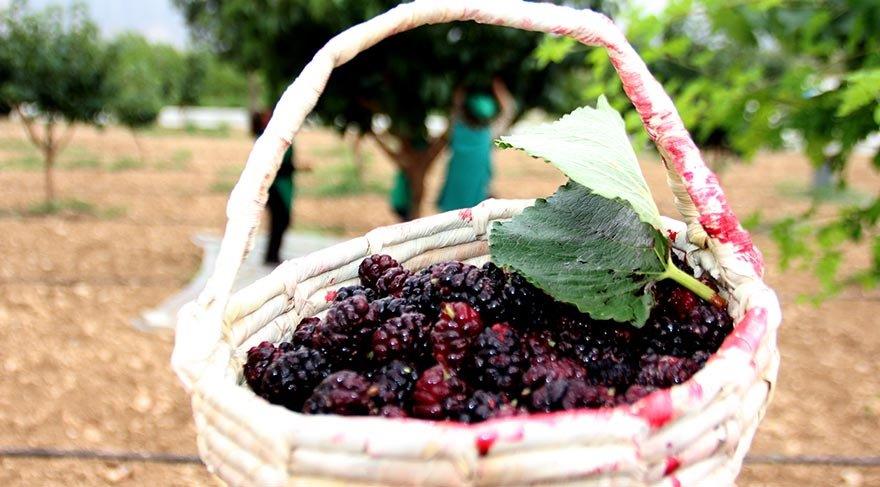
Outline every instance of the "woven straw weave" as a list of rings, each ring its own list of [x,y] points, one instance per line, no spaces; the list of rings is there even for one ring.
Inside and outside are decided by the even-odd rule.
[[[729,207],[714,175],[707,169],[667,95],[617,28],[605,17],[593,12],[513,0],[416,0],[346,31],[328,42],[281,98],[266,132],[256,143],[227,207],[228,225],[214,273],[199,299],[181,309],[172,364],[191,395],[200,453],[208,468],[232,485],[669,485],[731,485],[734,480],[771,395],[778,368],[776,333],[781,317],[776,296],[762,281],[763,261]],[[489,200],[473,208],[377,229],[361,237],[280,265],[274,272],[231,296],[229,291],[240,264],[251,246],[268,187],[283,153],[322,90],[332,69],[384,38],[423,24],[467,20],[571,36],[583,43],[605,47],[668,170],[668,180],[684,223],[663,218],[668,235],[699,272],[709,272],[721,282],[736,324],[733,332],[701,371],[683,385],[653,393],[634,405],[507,418],[471,425],[404,419],[302,415],[268,403],[243,386],[242,366],[247,349],[263,340],[287,340],[301,319],[325,310],[327,292],[356,281],[358,262],[375,252],[388,253],[413,270],[447,259],[479,263],[488,259],[487,232],[492,221],[508,219],[533,202],[529,200]]]

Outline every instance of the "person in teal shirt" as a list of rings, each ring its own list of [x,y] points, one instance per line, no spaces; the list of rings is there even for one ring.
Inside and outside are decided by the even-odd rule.
[[[269,189],[266,207],[269,213],[269,236],[264,261],[266,265],[276,265],[281,262],[280,251],[284,234],[292,219],[292,203],[295,192],[294,179],[295,166],[293,145],[291,145],[285,153],[278,171]],[[258,137],[263,134],[272,112],[252,113],[251,128],[254,136]]]
[[[475,92],[465,96],[461,90],[457,90],[455,97],[449,132],[449,143],[450,157],[445,181],[438,198],[437,205],[442,212],[471,207],[488,198],[492,174],[492,156],[493,140],[501,130],[505,130],[512,120],[515,109],[511,95],[500,80],[496,79],[493,83],[493,95]],[[499,115],[499,103],[501,110]]]

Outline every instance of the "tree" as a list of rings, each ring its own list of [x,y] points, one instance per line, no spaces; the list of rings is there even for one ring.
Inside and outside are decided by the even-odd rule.
[[[27,13],[25,1],[15,1],[0,13],[0,70],[5,78],[0,86],[0,95],[21,118],[31,142],[39,148],[44,158],[46,202],[53,205],[55,197],[53,174],[56,158],[70,140],[75,122],[96,123],[106,100],[105,80],[107,69],[105,52],[98,38],[98,31],[86,16],[82,6],[66,10],[54,7],[35,13]]]
[[[139,34],[127,33],[114,40],[109,49],[109,62],[108,87],[113,96],[109,97],[106,108],[112,113],[118,122],[130,129],[138,149],[139,157],[143,162],[144,152],[137,135],[137,131],[154,123],[166,101],[166,87],[170,84],[164,80],[157,52],[151,44]]]
[[[541,35],[506,28],[483,26],[473,23],[456,23],[424,27],[397,35],[376,45],[335,71],[315,111],[320,119],[342,131],[348,128],[370,134],[398,167],[405,172],[409,183],[413,209],[418,213],[423,198],[425,174],[445,146],[444,137],[432,137],[424,126],[428,114],[449,114],[454,87],[461,86],[488,90],[492,78],[499,75],[508,85],[523,111],[537,106],[555,112],[570,109],[572,105],[560,106],[563,95],[551,81],[568,66],[553,65],[542,71],[530,55],[537,45]],[[262,72],[270,99],[275,100],[281,91],[329,39],[347,28],[390,9],[400,2],[393,0],[302,1],[298,0],[260,1],[242,0],[175,0],[197,37],[216,47],[223,57],[232,59],[245,69]],[[386,135],[373,133],[373,117],[379,114],[387,115],[390,121]]]

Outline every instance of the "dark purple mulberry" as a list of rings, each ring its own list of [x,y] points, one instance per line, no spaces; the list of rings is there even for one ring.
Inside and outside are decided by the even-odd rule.
[[[259,395],[262,388],[262,378],[266,369],[276,357],[277,348],[271,342],[265,341],[250,349],[247,354],[247,361],[244,366],[244,375],[246,382],[253,391]]]
[[[326,353],[328,359],[334,364],[334,368],[350,367],[358,362],[363,358],[365,345],[372,335],[378,325],[376,314],[365,296],[361,295],[355,295],[342,301],[333,304],[328,311],[323,322],[316,327],[312,343]]]
[[[483,331],[483,325],[479,315],[471,306],[463,302],[443,303],[440,319],[435,323],[431,333],[432,352],[438,362],[450,368],[457,368],[465,359],[473,340]]]
[[[636,383],[640,385],[664,388],[683,383],[691,377],[696,371],[700,369],[701,365],[698,361],[691,358],[678,357],[666,355],[649,355],[642,359],[641,368],[636,379]]]
[[[467,387],[465,383],[451,372],[447,370],[441,365],[437,365],[424,371],[416,383],[412,396],[413,405],[412,410],[414,416],[426,419],[445,419],[456,412],[461,410],[467,398]]]
[[[535,389],[555,380],[568,379],[583,379],[587,377],[587,372],[584,367],[572,359],[566,357],[548,361],[533,361],[528,369],[523,376],[523,384],[528,388]]]
[[[378,281],[385,271],[394,267],[399,267],[399,263],[390,256],[382,254],[374,254],[364,259],[359,266],[358,273],[362,285],[373,290],[378,291],[376,286]]]
[[[503,290],[508,310],[508,315],[511,322],[522,328],[545,329],[552,320],[553,313],[557,305],[551,297],[530,283],[518,273],[510,273],[504,286]]]
[[[283,405],[291,409],[299,410],[313,388],[330,374],[330,368],[322,353],[317,350],[303,346],[279,356],[264,372],[261,388],[264,397],[272,403]]]
[[[434,265],[420,271],[412,275],[405,280],[402,288],[401,297],[405,299],[408,304],[424,314],[428,316],[434,316],[438,314],[439,310],[439,302],[435,302],[433,288],[434,288],[432,272],[436,265]]]
[[[376,300],[377,294],[375,290],[365,287],[362,285],[352,285],[348,286],[342,287],[335,291],[333,298],[333,302],[339,302],[349,298],[355,295],[363,295],[370,301]]]
[[[596,408],[614,405],[615,399],[613,394],[607,387],[591,385],[580,379],[562,379],[551,381],[533,392],[530,398],[532,411],[547,412],[580,408]]]
[[[478,311],[483,319],[489,322],[505,321],[506,301],[504,295],[505,280],[502,273],[495,272],[493,267],[489,266],[483,269],[459,262],[449,262],[432,269],[432,278],[434,297],[435,302],[443,302],[462,301],[467,302]]]
[[[383,322],[391,318],[399,316],[405,313],[416,311],[416,307],[409,305],[405,299],[396,297],[388,296],[376,300],[370,303],[370,305],[376,313],[376,317],[379,322]]]
[[[395,359],[408,360],[415,362],[421,361],[426,355],[428,343],[425,334],[427,317],[420,313],[407,313],[397,317],[391,318],[383,323],[373,332],[370,351],[373,360],[382,363]]]
[[[315,331],[321,322],[320,318],[314,317],[310,317],[302,320],[293,332],[292,343],[297,346],[303,345],[312,346],[312,342]]]
[[[400,266],[387,269],[376,282],[376,289],[381,296],[389,296],[400,297],[405,282],[412,274],[410,271]]]
[[[501,393],[489,392],[482,390],[477,390],[464,402],[461,409],[454,418],[461,422],[468,423],[475,423],[484,421],[493,418],[512,416],[517,412],[514,406],[512,406],[507,396]]]
[[[661,281],[655,287],[654,294],[658,305],[653,309],[648,321],[642,331],[645,337],[646,345],[651,353],[687,357],[699,351],[714,353],[733,329],[733,322],[727,311],[699,298],[690,291],[671,281]]]
[[[528,358],[535,363],[541,363],[546,361],[555,360],[558,358],[556,347],[557,339],[552,331],[548,329],[530,329],[523,334],[523,346]]]
[[[373,383],[368,392],[372,402],[372,407],[374,411],[378,410],[386,406],[394,406],[402,408],[408,408],[413,390],[419,375],[414,366],[395,360],[384,366],[373,375]]]
[[[627,388],[625,392],[617,397],[617,404],[632,404],[645,397],[656,390],[658,390],[654,387],[635,384]]]
[[[378,416],[389,418],[404,418],[408,416],[406,410],[400,407],[392,405],[387,405],[382,407],[374,413],[371,412],[371,414]]]
[[[326,377],[314,390],[312,394],[306,401],[303,407],[303,412],[310,414],[366,415],[369,410],[370,400],[368,394],[370,383],[366,378],[350,370],[343,370]]]
[[[521,388],[523,370],[529,366],[525,354],[521,346],[519,334],[507,323],[499,323],[484,329],[472,344],[471,374],[476,384],[489,390],[508,392]]]

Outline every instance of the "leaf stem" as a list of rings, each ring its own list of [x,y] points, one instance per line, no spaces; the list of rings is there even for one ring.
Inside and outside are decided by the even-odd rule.
[[[701,298],[720,308],[726,308],[727,303],[724,299],[710,287],[695,278],[677,267],[670,258],[667,263],[667,268],[660,276],[659,280],[666,279],[672,279],[693,292]]]

